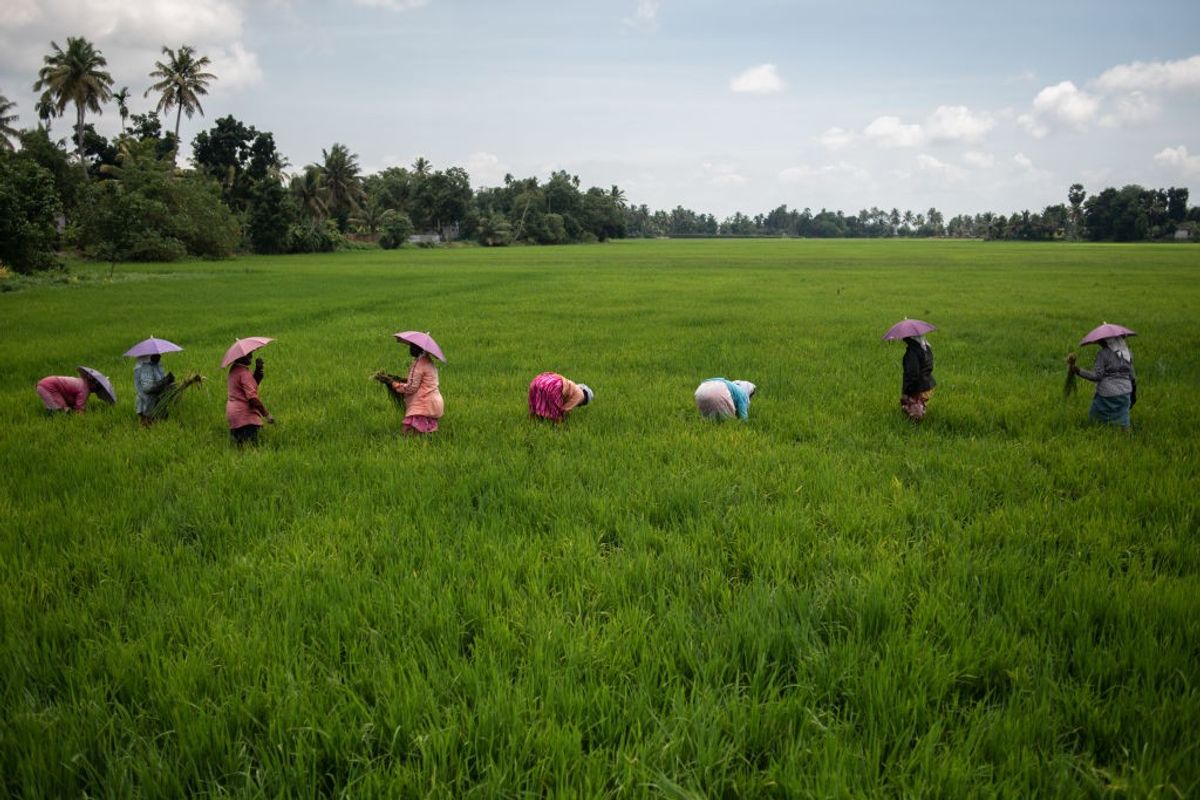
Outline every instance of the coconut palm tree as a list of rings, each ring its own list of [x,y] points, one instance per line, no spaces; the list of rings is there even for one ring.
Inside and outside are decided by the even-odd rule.
[[[363,196],[363,192],[356,155],[350,153],[344,145],[335,142],[328,151],[322,150],[323,163],[320,167],[327,192],[329,213],[337,218],[339,227],[344,230],[349,214],[356,209]]]
[[[305,168],[303,172],[293,176],[289,184],[289,189],[304,213],[312,219],[317,221],[324,220],[328,213],[328,192],[325,185],[323,170],[314,163]]]
[[[56,110],[52,99],[48,90],[41,95],[35,106],[35,110],[39,119],[45,128],[48,137],[51,130],[51,124],[53,119],[56,115]]]
[[[215,75],[202,70],[211,63],[207,56],[196,58],[195,50],[190,45],[183,45],[176,51],[164,46],[161,51],[167,55],[167,62],[155,61],[155,69],[148,76],[161,79],[143,94],[147,97],[153,92],[160,92],[160,98],[156,109],[157,113],[164,114],[174,107],[178,112],[174,131],[177,151],[181,118],[185,112],[190,119],[195,112],[204,113],[199,100],[199,95],[206,95],[208,82],[216,79]]]
[[[82,37],[69,37],[65,51],[52,41],[53,52],[44,57],[44,64],[33,87],[35,91],[45,90],[44,99],[49,98],[53,103],[56,115],[61,116],[69,103],[74,103],[77,117],[76,128],[77,155],[82,166],[86,169],[83,152],[84,119],[86,109],[101,114],[101,105],[112,97],[111,86],[113,82],[111,75],[103,69],[107,64],[106,59],[91,43]]]
[[[356,215],[351,217],[349,221],[362,232],[371,235],[375,235],[385,223],[396,215],[396,210],[385,207],[377,196],[373,196],[361,205]]]
[[[419,178],[424,178],[428,176],[431,170],[432,165],[428,160],[423,157],[419,157],[413,162],[412,169],[413,173]]]
[[[7,99],[4,95],[0,94],[0,149],[6,149],[10,150],[14,149],[9,137],[16,137],[18,133],[17,129],[12,125],[20,116],[8,113],[15,108],[15,103]]]
[[[129,91],[127,86],[123,86],[119,91],[113,94],[113,98],[117,103],[121,121],[121,132],[123,136],[126,132],[126,121],[130,114],[127,103],[129,96]]]

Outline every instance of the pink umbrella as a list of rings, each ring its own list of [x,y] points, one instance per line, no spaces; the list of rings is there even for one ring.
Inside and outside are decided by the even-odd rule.
[[[1105,322],[1088,333],[1080,342],[1080,346],[1095,343],[1099,343],[1108,338],[1123,336],[1132,336],[1137,335],[1136,332],[1123,326],[1116,324],[1110,324]]]
[[[396,332],[394,336],[398,341],[402,341],[416,346],[429,353],[445,363],[446,361],[441,349],[428,332],[410,331]]]
[[[78,366],[77,371],[86,378],[91,378],[98,385],[101,390],[98,394],[109,404],[116,404],[116,398],[115,391],[109,378],[97,370],[83,366]]]
[[[905,319],[891,327],[883,336],[883,341],[890,341],[919,336],[937,329],[935,325],[919,320],[905,318]]]
[[[236,360],[274,341],[274,338],[264,337],[248,337],[243,339],[238,339],[227,351],[224,356],[221,364],[222,368],[226,368]]]
[[[140,357],[182,351],[183,348],[167,340],[159,339],[152,336],[136,344],[123,354],[126,357]]]

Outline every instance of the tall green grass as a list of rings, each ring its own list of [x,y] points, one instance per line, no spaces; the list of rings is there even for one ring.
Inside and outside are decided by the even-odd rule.
[[[592,247],[399,251],[117,268],[118,280],[28,287],[0,297],[0,788],[14,796],[234,794],[388,796],[1188,796],[1200,790],[1200,544],[1197,540],[1200,248],[905,242],[621,242]],[[1063,402],[1063,356],[1102,319],[1131,326],[1140,388],[1133,435],[1085,424],[1090,385]],[[377,367],[402,372],[408,357],[388,336],[401,328],[431,329],[451,361],[440,370],[448,416],[430,439],[400,437],[400,414],[369,376]],[[227,441],[220,356],[235,336],[272,335],[262,396],[280,423],[264,429],[261,448],[238,452]],[[129,344],[154,333],[185,346],[164,365],[209,376],[161,425],[140,429],[133,411]],[[898,412],[900,348],[878,338],[904,315],[933,320],[938,388],[920,428]],[[45,418],[32,385],[83,362],[113,376],[122,402],[70,418]],[[527,382],[549,368],[593,386],[597,400],[558,428],[525,419]],[[710,425],[695,415],[691,391],[714,373],[759,384],[748,424]]]

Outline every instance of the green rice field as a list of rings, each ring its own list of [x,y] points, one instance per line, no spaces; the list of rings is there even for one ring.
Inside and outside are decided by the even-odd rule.
[[[22,797],[136,796],[359,797],[1186,797],[1200,794],[1200,246],[774,240],[621,242],[575,247],[412,249],[155,265],[79,266],[66,280],[11,284],[0,305],[0,796]],[[1131,434],[1086,423],[1092,384],[1063,400],[1064,356],[1102,320],[1129,325],[1140,390]],[[447,413],[433,437],[401,437],[401,415],[370,373],[405,371],[409,356],[389,335],[400,329],[431,330],[450,362],[439,369]],[[271,335],[261,396],[277,419],[254,451],[229,446],[221,356],[236,336]],[[183,345],[163,366],[207,376],[167,421],[145,430],[136,423],[128,346],[153,334]],[[934,321],[937,389],[920,427],[898,410],[902,345],[879,340],[904,315]],[[82,363],[109,374],[120,396],[115,408],[93,401],[85,415],[46,417],[33,384]],[[544,369],[590,384],[597,398],[559,427],[526,418],[526,386]],[[758,383],[748,423],[702,421],[691,398],[698,382],[717,374]]]

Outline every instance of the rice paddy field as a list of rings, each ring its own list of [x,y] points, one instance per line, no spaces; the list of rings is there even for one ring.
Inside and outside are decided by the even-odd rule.
[[[1200,793],[1200,414],[1200,247],[960,242],[663,241],[552,248],[398,250],[160,265],[79,266],[68,281],[19,285],[0,300],[0,794],[11,796],[698,797],[1187,797]],[[1132,435],[1086,423],[1092,384],[1063,400],[1064,356],[1102,320],[1129,325],[1140,388]],[[389,336],[399,329],[430,330],[450,359],[439,371],[448,413],[427,440],[400,436],[401,415],[370,373],[405,371],[409,357]],[[256,450],[236,451],[227,441],[221,356],[234,337],[271,336],[261,397],[277,418]],[[183,345],[163,365],[208,377],[165,422],[144,430],[136,422],[128,347],[151,334]],[[932,320],[938,386],[923,425],[913,426],[898,410],[902,345],[881,343],[882,332],[904,316]],[[121,397],[79,416],[46,418],[33,384],[82,363],[109,374]],[[597,398],[559,427],[527,420],[525,388],[544,369],[590,384]],[[758,383],[748,423],[712,424],[696,415],[691,392],[715,374]]]

